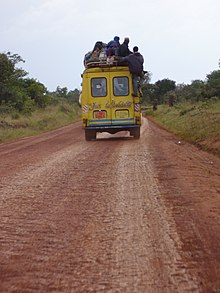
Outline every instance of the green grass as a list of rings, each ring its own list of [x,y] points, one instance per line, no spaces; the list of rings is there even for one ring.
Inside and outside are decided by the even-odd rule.
[[[145,112],[145,114],[161,126],[174,133],[181,139],[198,145],[206,150],[212,151],[212,152],[220,156],[220,99],[212,98],[210,100],[193,104],[189,103],[183,103],[177,104],[173,107],[169,107],[168,105],[159,105],[157,111],[153,111],[149,107]],[[37,110],[30,116],[23,116],[17,112],[13,112],[9,114],[0,114],[0,143],[10,141],[24,137],[31,136],[67,125],[81,119],[81,109],[75,104],[70,104],[67,102],[62,102],[55,106],[49,106],[44,109]]]
[[[11,141],[19,138],[36,135],[41,133],[55,129],[69,124],[80,119],[81,115],[79,106],[76,104],[71,104],[67,102],[63,101],[57,105],[49,106],[44,109],[39,109],[35,111],[29,116],[24,116],[17,112],[13,112],[9,114],[0,114],[0,143]]]
[[[182,139],[187,141],[198,145],[207,150],[209,150],[217,154],[220,153],[220,99],[213,98],[204,102],[199,102],[194,104],[188,103],[184,103],[176,104],[173,108],[166,105],[159,105],[158,109],[157,111],[147,110],[146,115],[153,118],[154,121],[168,130],[172,132],[178,136]]]

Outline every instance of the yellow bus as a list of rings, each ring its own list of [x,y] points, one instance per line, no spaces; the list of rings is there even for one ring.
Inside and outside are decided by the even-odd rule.
[[[84,70],[82,77],[82,92],[81,96],[82,118],[82,124],[85,131],[85,138],[87,141],[96,139],[96,133],[101,132],[107,132],[113,134],[120,131],[126,130],[130,132],[130,135],[137,139],[140,137],[141,116],[140,97],[132,97],[132,77],[127,66],[99,66],[91,67]]]

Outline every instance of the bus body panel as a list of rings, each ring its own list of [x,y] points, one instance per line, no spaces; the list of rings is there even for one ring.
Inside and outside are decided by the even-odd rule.
[[[82,93],[81,97],[82,115],[82,124],[87,134],[88,134],[90,130],[94,132],[91,138],[95,138],[96,132],[104,132],[115,133],[122,130],[127,130],[134,134],[134,129],[137,129],[136,132],[140,132],[141,120],[140,97],[132,97],[132,78],[127,66],[118,66],[116,67],[98,68],[100,67],[86,69],[82,76]]]

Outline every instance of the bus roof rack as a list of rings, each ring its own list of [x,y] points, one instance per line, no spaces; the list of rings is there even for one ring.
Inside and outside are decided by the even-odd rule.
[[[110,57],[109,57],[101,59],[97,59],[93,60],[91,59],[86,62],[85,65],[86,68],[91,68],[95,67],[106,68],[116,66],[127,66],[127,63],[123,62],[124,63],[120,62],[116,56],[112,56]]]

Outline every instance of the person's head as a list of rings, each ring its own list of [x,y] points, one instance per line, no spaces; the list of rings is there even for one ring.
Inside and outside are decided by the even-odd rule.
[[[103,47],[102,43],[103,42],[99,41],[97,42],[96,43],[96,47],[101,50]]]
[[[129,43],[129,38],[127,37],[125,38],[124,39],[124,43],[127,44]]]
[[[134,53],[138,52],[138,47],[136,46],[133,47],[133,51]]]
[[[101,50],[103,46],[102,47],[102,42],[101,41],[97,41],[95,44],[94,49],[93,47],[93,51],[100,51]]]
[[[120,38],[117,36],[115,36],[114,39],[114,41],[119,42]]]

